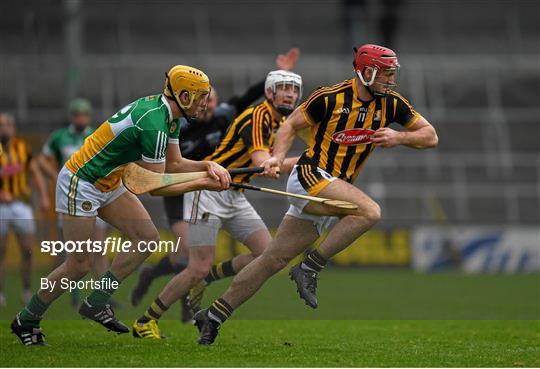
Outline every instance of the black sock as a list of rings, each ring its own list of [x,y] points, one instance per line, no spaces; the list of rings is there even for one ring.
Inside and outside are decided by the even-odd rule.
[[[146,323],[151,320],[158,320],[164,312],[168,310],[168,308],[158,297],[149,307],[145,312],[137,321],[137,323]]]
[[[169,255],[165,255],[161,260],[150,269],[150,274],[152,278],[152,279],[157,278],[161,276],[171,274],[174,272],[174,268],[171,262],[170,263],[170,259]]]
[[[188,259],[185,257],[181,257],[179,261],[174,263],[171,263],[173,267],[175,275],[181,272],[187,267],[188,263]]]
[[[214,281],[227,277],[235,275],[236,273],[233,268],[232,263],[232,259],[215,265],[213,265],[208,275],[206,276],[205,281],[209,284]]]
[[[314,249],[308,253],[308,254],[304,259],[300,266],[303,270],[316,272],[320,272],[325,266],[328,260],[321,256],[319,252],[315,249]]]
[[[232,314],[234,310],[223,298],[218,298],[220,299],[215,300],[213,304],[209,307],[208,312],[208,317],[213,320],[221,324],[227,320]]]

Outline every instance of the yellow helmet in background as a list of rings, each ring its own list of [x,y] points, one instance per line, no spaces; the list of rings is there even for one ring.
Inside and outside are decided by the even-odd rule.
[[[210,82],[208,76],[200,70],[189,66],[181,65],[176,65],[170,69],[166,76],[164,91],[164,95],[169,98],[174,99],[181,109],[189,109],[193,103],[195,99],[203,95],[210,93]],[[189,95],[189,102],[186,106],[182,104],[179,97],[183,91],[187,91]]]

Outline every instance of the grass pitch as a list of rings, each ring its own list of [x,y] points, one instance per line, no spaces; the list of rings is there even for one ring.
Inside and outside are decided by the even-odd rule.
[[[69,303],[69,296],[64,296],[52,306],[43,323],[48,347],[24,348],[8,330],[9,319],[20,307],[18,300],[19,279],[12,275],[7,282],[10,305],[0,312],[0,355],[2,366],[12,367],[47,366],[81,367],[86,366],[123,367],[212,366],[309,366],[313,367],[344,366],[406,366],[410,367],[433,366],[521,367],[540,366],[540,278],[539,274],[510,276],[494,275],[468,276],[452,273],[421,275],[405,270],[380,270],[335,269],[323,271],[319,285],[320,308],[312,311],[298,299],[293,284],[282,274],[269,281],[255,298],[236,311],[234,318],[223,326],[214,346],[202,348],[196,344],[197,333],[195,328],[178,322],[179,306],[174,304],[159,325],[168,339],[161,341],[147,341],[107,332],[95,323],[79,320],[75,310]],[[167,279],[158,279],[141,305],[136,308],[129,306],[128,295],[135,280],[131,276],[116,294],[123,307],[117,310],[117,315],[128,324],[141,314]],[[227,286],[227,280],[211,285],[205,306]]]

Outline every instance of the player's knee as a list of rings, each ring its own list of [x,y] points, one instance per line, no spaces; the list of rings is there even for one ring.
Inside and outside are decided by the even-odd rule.
[[[372,226],[373,226],[379,222],[381,218],[381,209],[379,205],[377,203],[373,202],[369,207],[367,207],[364,217],[371,227]]]
[[[355,215],[351,215],[347,216],[350,220],[357,224],[359,227],[363,228],[367,226],[372,228],[381,218],[381,210],[379,204],[372,202],[368,204],[364,204],[359,210],[359,214]]]
[[[212,266],[212,259],[208,260],[199,260],[195,262],[190,262],[186,270],[190,277],[194,282],[198,282],[204,279],[209,273]]]
[[[211,268],[201,267],[196,269],[193,272],[194,279],[198,282],[202,280],[209,274]]]
[[[260,229],[254,232],[243,241],[244,244],[247,245],[251,252],[250,256],[254,259],[262,254],[266,248],[271,244],[272,238],[270,234],[266,228],[264,229]]]

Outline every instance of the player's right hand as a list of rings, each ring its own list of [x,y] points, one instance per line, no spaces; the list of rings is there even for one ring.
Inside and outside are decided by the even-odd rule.
[[[278,158],[274,157],[270,157],[270,158],[264,161],[260,166],[264,168],[262,175],[268,177],[277,179],[280,175],[280,168],[281,164]]]
[[[207,178],[203,178],[196,180],[200,183],[197,184],[197,189],[200,190],[204,190],[217,191],[221,191],[225,190],[225,189],[220,181],[209,177],[205,177]]]
[[[229,173],[225,168],[220,165],[216,163],[211,161],[207,161],[207,170],[210,178],[214,180],[220,182],[221,186],[220,190],[224,190],[229,188],[229,185],[231,181],[231,177]]]

